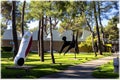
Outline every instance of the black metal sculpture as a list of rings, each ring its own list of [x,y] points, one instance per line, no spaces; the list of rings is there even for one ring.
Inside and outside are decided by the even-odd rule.
[[[66,36],[63,36],[62,40],[64,41],[64,42],[61,49],[59,53],[61,54],[64,48],[68,46],[69,46],[68,49],[64,52],[64,56],[70,49],[75,48],[75,53],[78,53],[78,51],[76,48],[78,48],[76,46],[76,42],[74,38],[74,34],[72,40],[73,41],[66,41]]]

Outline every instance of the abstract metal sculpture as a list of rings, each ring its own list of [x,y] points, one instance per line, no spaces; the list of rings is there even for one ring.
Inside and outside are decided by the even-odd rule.
[[[21,41],[20,45],[19,50],[14,60],[14,63],[19,66],[22,66],[23,65],[26,58],[26,56],[27,56],[31,46],[32,42],[32,35],[28,30],[24,35]]]
[[[59,53],[61,54],[64,48],[68,46],[69,46],[68,49],[64,52],[64,56],[70,49],[75,48],[75,53],[77,53],[76,44],[76,42],[74,38],[74,34],[72,40],[73,41],[66,41],[66,36],[63,36],[62,40],[64,41],[64,42],[61,49]]]

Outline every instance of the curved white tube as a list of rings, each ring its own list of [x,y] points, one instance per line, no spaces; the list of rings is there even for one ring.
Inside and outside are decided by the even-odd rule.
[[[20,45],[19,50],[14,60],[15,65],[22,66],[23,65],[26,58],[26,56],[27,56],[31,46],[32,42],[32,36],[31,32],[27,31],[24,35],[21,41]]]

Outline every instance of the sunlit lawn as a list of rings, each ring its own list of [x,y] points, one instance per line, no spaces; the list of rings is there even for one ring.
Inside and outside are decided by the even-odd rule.
[[[77,54],[77,59],[74,58],[74,54],[72,53],[68,53],[64,56],[63,54],[59,55],[58,53],[54,53],[55,60],[56,64],[52,64],[51,57],[50,53],[45,53],[45,61],[43,62],[40,61],[40,58],[37,53],[29,53],[29,55],[27,57],[26,61],[24,65],[33,66],[37,67],[32,69],[28,72],[25,72],[25,70],[20,70],[6,69],[7,66],[14,66],[13,59],[12,60],[13,53],[7,52],[2,52],[1,55],[1,77],[4,78],[41,78],[39,77],[43,76],[57,72],[61,71],[59,70],[63,70],[65,69],[69,66],[80,64],[90,60],[97,59],[105,56],[112,55],[109,53],[104,53],[104,55],[100,56],[102,55],[98,55],[96,58],[94,55],[94,53],[81,53]]]
[[[113,78],[118,78],[119,76],[119,74],[115,73],[114,74],[114,70],[113,61],[109,62],[107,64],[101,65],[102,66],[95,68],[97,69],[93,72],[93,76],[97,78],[110,78],[108,79]]]

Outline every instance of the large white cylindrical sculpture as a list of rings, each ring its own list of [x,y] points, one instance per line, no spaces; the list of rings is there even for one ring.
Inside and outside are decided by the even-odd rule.
[[[23,65],[26,58],[26,56],[27,56],[31,46],[32,42],[32,36],[31,32],[27,31],[24,35],[21,41],[19,49],[17,54],[14,60],[15,65],[22,66]]]

